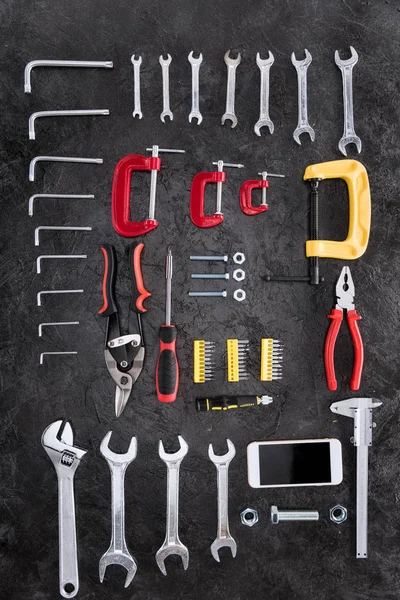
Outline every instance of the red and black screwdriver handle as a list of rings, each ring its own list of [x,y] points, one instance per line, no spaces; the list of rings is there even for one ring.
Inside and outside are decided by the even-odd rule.
[[[328,389],[332,391],[337,390],[337,383],[335,373],[334,359],[335,345],[338,334],[343,318],[343,311],[334,307],[328,317],[331,321],[326,338],[324,349],[324,362]],[[354,391],[359,390],[363,368],[364,354],[363,344],[357,321],[361,320],[361,317],[354,308],[353,310],[347,311],[347,321],[354,348],[354,354],[353,369],[350,384],[350,389]]]
[[[156,369],[156,387],[158,400],[161,402],[170,403],[176,400],[179,382],[179,372],[176,351],[176,339],[177,333],[175,325],[161,325],[159,332],[159,352]]]

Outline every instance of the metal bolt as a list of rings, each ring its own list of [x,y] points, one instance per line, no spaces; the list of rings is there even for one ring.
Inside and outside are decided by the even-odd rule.
[[[127,361],[121,361],[120,365],[122,368],[126,368],[128,365]]]
[[[271,523],[276,524],[282,521],[315,521],[319,520],[319,512],[310,510],[278,510],[278,506],[271,506]]]
[[[228,260],[228,255],[220,256],[209,256],[195,255],[191,255],[189,260],[200,261],[220,261],[227,262]]]
[[[216,291],[211,292],[207,291],[201,292],[190,292],[187,294],[191,297],[227,297],[227,292],[226,290],[218,292]]]
[[[229,273],[193,273],[195,274],[191,274],[191,278],[196,279],[223,279],[228,280],[229,278]]]
[[[121,385],[126,385],[128,382],[128,378],[126,376],[122,376],[120,380]]]

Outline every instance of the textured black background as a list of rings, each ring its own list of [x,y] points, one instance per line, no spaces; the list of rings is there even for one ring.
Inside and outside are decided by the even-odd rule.
[[[1,563],[1,598],[42,600],[58,598],[57,488],[55,471],[39,442],[43,429],[55,419],[67,416],[73,424],[77,445],[89,450],[75,477],[82,599],[131,598],[250,599],[396,599],[400,598],[398,401],[399,237],[398,162],[400,15],[398,2],[339,0],[327,2],[196,1],[150,2],[3,0],[0,7],[1,79],[2,290]],[[354,70],[355,123],[363,144],[361,159],[369,171],[372,197],[372,229],[367,254],[351,264],[365,348],[365,368],[360,393],[381,399],[370,464],[369,561],[354,559],[355,451],[349,443],[352,420],[332,417],[330,402],[348,397],[352,352],[347,332],[338,341],[336,363],[339,380],[338,393],[327,392],[321,356],[334,283],[344,263],[332,260],[321,261],[326,283],[317,288],[304,284],[269,284],[262,280],[266,273],[307,273],[303,247],[308,235],[308,187],[301,180],[306,165],[341,158],[336,145],[343,131],[341,75],[333,60],[336,48],[346,57],[349,44],[357,49],[360,60]],[[145,367],[122,418],[113,417],[114,387],[103,360],[104,322],[98,315],[103,264],[99,247],[104,240],[115,244],[121,262],[129,241],[116,236],[111,224],[110,201],[113,166],[127,153],[141,153],[152,144],[186,149],[186,156],[165,156],[158,186],[156,213],[161,225],[146,237],[143,268],[145,284],[152,293],[144,320],[147,354]],[[343,440],[344,483],[335,488],[255,491],[246,482],[245,449],[251,440],[318,437],[335,436]],[[127,540],[139,570],[128,591],[123,589],[125,573],[110,569],[102,586],[98,580],[98,560],[108,546],[110,533],[110,484],[107,464],[99,454],[100,440],[112,428],[114,449],[124,451],[132,434],[138,437],[138,457],[126,474]],[[164,540],[166,472],[156,450],[160,436],[171,450],[181,433],[190,445],[181,473],[181,538],[191,552],[187,573],[172,558],[166,579],[159,571],[153,556]],[[171,406],[160,406],[153,390],[158,330],[164,314],[164,254],[169,243],[174,249],[173,318],[177,324],[181,382],[178,400]],[[245,252],[247,302],[233,301],[234,281],[228,282],[229,299],[188,299],[192,265],[187,258],[193,253]],[[245,163],[245,170],[230,170],[223,192],[224,224],[211,230],[197,230],[189,219],[189,193],[192,177],[218,159]],[[216,472],[206,455],[209,441],[223,453],[229,436],[238,451],[230,470],[231,531],[239,546],[236,560],[226,555],[219,566],[209,552],[216,530]],[[294,50],[300,59],[306,46],[314,58],[309,73],[309,115],[317,134],[314,145],[304,136],[301,148],[291,139],[297,120],[297,79],[289,56]],[[195,413],[194,395],[202,393],[272,393],[273,405],[218,415]],[[339,181],[321,184],[321,235],[329,239],[344,238],[347,225],[347,190]],[[268,214],[248,218],[239,211],[239,185],[264,168],[287,175],[285,180],[271,180]],[[276,133],[256,138],[252,128],[258,117],[259,73],[254,54],[274,52],[270,105]],[[225,338],[248,338],[251,343],[251,378],[247,383],[227,385],[223,360]],[[206,386],[192,386],[192,339],[201,337],[218,342],[218,379]],[[276,384],[260,385],[258,350],[260,337],[272,336],[285,342],[284,379]],[[114,70],[34,69],[31,96],[23,93],[23,70],[28,61],[41,58],[114,60]],[[227,48],[243,53],[237,76],[236,110],[240,122],[235,130],[219,125],[225,106],[226,72],[223,56]],[[28,116],[38,109],[110,108],[110,117],[39,119],[36,141],[28,141]],[[316,524],[269,525],[268,508],[270,504],[320,509],[322,519]],[[201,91],[202,126],[189,125],[191,78],[187,54],[202,50]],[[40,164],[35,183],[28,183],[28,162],[37,154],[104,157],[104,166]],[[172,54],[170,73],[173,123],[161,124],[162,92],[159,53]],[[28,216],[28,196],[43,193],[95,193],[95,201],[38,201],[33,218]],[[133,120],[133,77],[130,55],[142,54],[142,121]],[[43,233],[40,248],[34,248],[34,227],[45,224],[93,226],[93,233]],[[149,175],[139,174],[133,184],[135,218],[147,214]],[[47,253],[88,253],[88,261],[44,262],[42,275],[36,275],[35,257]],[[85,295],[44,297],[42,308],[36,307],[36,293],[42,289],[85,288]],[[238,513],[245,504],[259,508],[261,522],[252,529],[241,526]],[[340,527],[329,522],[328,510],[337,500],[349,508],[349,520]],[[117,297],[126,316],[130,283],[125,267],[120,269]],[[38,339],[39,322],[79,319],[80,327],[49,329]],[[77,349],[78,357],[49,358],[39,367],[40,351]],[[206,197],[212,213],[215,187]]]

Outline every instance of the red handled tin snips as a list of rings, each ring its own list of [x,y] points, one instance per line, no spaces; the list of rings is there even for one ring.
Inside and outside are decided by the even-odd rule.
[[[268,173],[267,170],[257,174],[262,176],[262,180],[248,180],[243,183],[240,190],[240,206],[243,213],[249,216],[253,216],[259,214],[268,210],[267,198],[266,191],[269,185],[268,177],[277,177],[281,178],[285,177],[284,175]],[[252,193],[254,189],[262,189],[262,197],[261,204],[258,206],[253,205],[252,200]]]
[[[362,338],[357,323],[361,318],[356,311],[354,302],[355,290],[353,281],[349,267],[345,266],[342,270],[336,285],[336,305],[328,316],[331,321],[325,342],[324,353],[324,359],[327,384],[329,390],[337,390],[337,383],[335,375],[334,359],[335,345],[338,334],[343,318],[344,310],[347,314],[347,321],[351,336],[354,348],[354,355],[353,370],[350,382],[350,389],[354,391],[359,390],[363,366],[364,354]]]

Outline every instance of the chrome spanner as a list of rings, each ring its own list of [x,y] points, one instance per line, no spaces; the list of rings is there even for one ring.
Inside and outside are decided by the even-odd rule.
[[[164,59],[162,54],[159,58],[159,62],[162,68],[163,90],[163,110],[160,116],[161,121],[165,124],[165,118],[169,117],[172,122],[173,118],[173,114],[170,109],[169,86],[169,66],[172,60],[171,56],[167,53],[167,59]]]
[[[125,582],[125,588],[129,586],[135,575],[137,570],[137,566],[136,562],[128,550],[125,538],[125,500],[124,485],[125,473],[130,463],[136,458],[137,450],[137,441],[135,437],[131,438],[130,444],[127,452],[123,454],[114,453],[109,448],[109,442],[113,431],[109,431],[101,442],[100,451],[103,456],[107,461],[111,474],[112,533],[110,546],[100,559],[99,564],[99,578],[101,583],[103,582],[106,569],[108,565],[115,564],[123,566],[127,570],[127,574]]]
[[[74,491],[74,476],[81,459],[87,452],[73,445],[73,432],[70,423],[59,420],[49,425],[43,433],[41,443],[54,465],[58,480],[58,513],[59,535],[59,593],[65,598],[73,598],[79,590],[79,581],[77,555],[77,548]]]
[[[214,454],[212,443],[209,446],[208,453],[211,461],[215,464],[217,471],[218,501],[218,519],[217,536],[211,547],[211,554],[216,561],[220,563],[219,550],[223,547],[227,547],[231,549],[232,555],[235,558],[237,550],[237,545],[235,541],[232,537],[229,530],[228,499],[228,472],[229,464],[236,454],[234,444],[227,438],[228,451],[225,455],[219,456]]]
[[[179,525],[179,471],[181,462],[188,451],[188,445],[180,434],[178,438],[180,444],[180,448],[176,453],[165,453],[163,442],[159,440],[159,456],[167,464],[167,500],[166,523],[166,536],[163,544],[156,554],[156,562],[162,573],[166,576],[165,559],[169,556],[174,554],[181,557],[184,570],[188,569],[189,557],[189,552],[187,547],[183,545],[179,537],[178,531]]]
[[[134,119],[137,115],[141,120],[143,116],[141,109],[140,86],[140,66],[142,63],[142,57],[135,58],[135,53],[131,57],[131,62],[133,66],[134,70],[134,105],[133,117]]]
[[[274,133],[274,125],[269,116],[269,76],[271,67],[274,62],[274,55],[269,51],[269,55],[267,59],[261,59],[259,51],[256,56],[256,62],[260,70],[261,75],[260,84],[260,112],[259,119],[255,125],[254,130],[257,135],[261,136],[260,129],[265,126],[269,128],[270,134]]]
[[[224,60],[227,67],[227,83],[226,106],[225,112],[221,120],[221,124],[224,125],[226,120],[230,120],[232,124],[230,128],[235,128],[238,121],[235,112],[235,97],[236,75],[236,70],[241,61],[241,56],[239,52],[235,59],[230,58],[230,49],[224,54]]]
[[[312,142],[315,140],[315,131],[309,124],[308,119],[307,96],[307,70],[312,61],[311,53],[305,48],[305,54],[306,58],[303,60],[296,60],[294,51],[291,56],[291,60],[297,72],[298,88],[298,121],[297,126],[293,133],[293,137],[296,142],[301,145],[300,135],[303,133],[308,133]]]
[[[199,109],[199,74],[200,66],[203,60],[202,52],[200,53],[198,58],[194,58],[192,50],[188,55],[188,59],[191,64],[192,70],[192,108],[188,119],[191,124],[193,118],[197,119],[197,123],[199,126],[203,119],[202,115]]]
[[[352,83],[352,71],[354,66],[358,61],[358,55],[355,49],[350,45],[351,58],[347,60],[340,59],[338,51],[335,51],[335,63],[340,69],[342,74],[343,90],[344,120],[344,128],[343,135],[339,142],[338,146],[341,153],[347,157],[346,146],[352,142],[356,147],[359,154],[362,148],[362,144],[361,140],[356,134],[354,128],[353,96]]]

